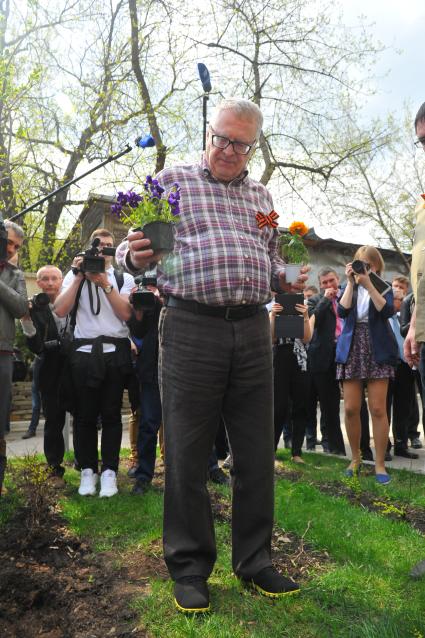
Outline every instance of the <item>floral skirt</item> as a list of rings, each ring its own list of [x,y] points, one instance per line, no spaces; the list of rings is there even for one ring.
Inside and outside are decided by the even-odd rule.
[[[367,323],[357,323],[355,329],[350,353],[347,360],[346,364],[337,364],[337,379],[341,380],[356,379],[370,379],[393,378],[395,374],[395,368],[387,364],[377,364],[373,358],[368,325]]]

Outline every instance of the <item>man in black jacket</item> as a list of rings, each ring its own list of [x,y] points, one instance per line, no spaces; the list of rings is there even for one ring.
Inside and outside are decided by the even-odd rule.
[[[67,322],[66,318],[60,318],[53,312],[53,305],[61,289],[63,279],[62,273],[56,266],[46,265],[37,271],[37,284],[42,292],[35,296],[31,302],[30,315],[25,317],[21,321],[29,348],[40,358],[39,384],[45,421],[44,430],[44,451],[50,471],[52,477],[61,479],[64,473],[63,460],[65,449],[63,435],[63,429],[65,421],[65,411],[59,402],[59,383],[64,362],[64,355],[61,346],[61,340],[66,329]]]
[[[337,273],[331,267],[325,267],[320,270],[318,275],[320,288],[322,292],[308,299],[309,315],[315,318],[313,335],[308,352],[308,361],[310,370],[320,403],[320,408],[325,420],[329,451],[331,453],[345,456],[345,449],[340,422],[340,393],[339,384],[336,378],[335,345],[342,328],[341,321],[337,315],[336,308],[339,280]]]

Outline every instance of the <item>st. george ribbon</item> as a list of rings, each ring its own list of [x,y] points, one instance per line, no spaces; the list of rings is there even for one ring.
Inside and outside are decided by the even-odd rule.
[[[33,204],[25,208],[25,209],[9,218],[11,221],[20,217],[40,206],[46,201],[53,197],[60,192],[66,189],[88,175],[109,163],[118,159],[132,150],[133,147],[127,144],[126,148],[114,155],[110,155],[107,159],[101,162],[89,170],[73,179],[68,181],[61,186]],[[146,135],[137,137],[135,141],[135,146],[143,149],[155,146],[156,142],[153,136],[147,133]]]

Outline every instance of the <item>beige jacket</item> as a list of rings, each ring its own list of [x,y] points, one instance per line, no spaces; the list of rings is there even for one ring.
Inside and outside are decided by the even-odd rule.
[[[414,239],[412,251],[411,282],[416,302],[416,340],[419,342],[425,342],[425,195],[422,195],[415,209],[416,222]]]

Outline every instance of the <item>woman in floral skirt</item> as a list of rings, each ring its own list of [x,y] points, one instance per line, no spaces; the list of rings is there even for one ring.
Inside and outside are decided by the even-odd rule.
[[[377,483],[386,484],[390,482],[390,477],[386,471],[384,461],[388,441],[389,429],[386,407],[388,380],[393,377],[398,353],[396,341],[387,320],[393,315],[393,295],[391,287],[383,295],[379,293],[372,283],[369,275],[371,271],[381,276],[384,269],[384,261],[379,251],[373,246],[363,246],[357,250],[352,263],[346,264],[347,283],[338,304],[338,315],[344,319],[343,330],[338,340],[336,351],[337,377],[343,384],[346,429],[352,453],[352,460],[346,471],[347,477],[359,472],[361,463],[360,444],[361,428],[360,413],[364,382],[367,382],[369,411],[372,419],[374,440],[376,453],[375,468]],[[361,260],[364,265],[364,272],[356,275],[351,264],[356,260]]]

